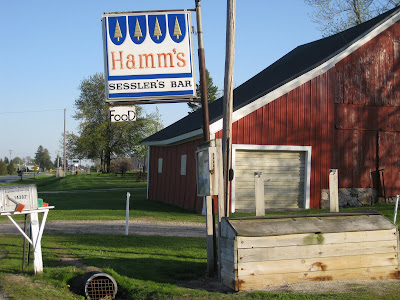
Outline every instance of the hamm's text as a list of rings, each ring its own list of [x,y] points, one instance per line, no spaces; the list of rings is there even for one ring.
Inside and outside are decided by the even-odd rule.
[[[151,53],[147,54],[139,54],[135,55],[130,53],[125,55],[123,50],[117,52],[113,51],[111,52],[112,66],[112,70],[122,69],[126,68],[128,69],[161,68],[170,68],[179,67],[181,68],[186,66],[185,53],[181,52],[177,52],[175,47],[172,52],[164,53],[159,53],[155,54]]]

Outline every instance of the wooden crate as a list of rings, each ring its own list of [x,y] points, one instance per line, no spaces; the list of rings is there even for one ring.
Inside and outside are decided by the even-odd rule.
[[[308,215],[298,215],[279,217],[251,218],[224,218],[221,225],[221,278],[224,285],[236,291],[266,288],[270,286],[280,286],[299,282],[354,279],[390,279],[399,278],[398,243],[398,231],[395,225],[377,212],[348,213],[339,213]]]

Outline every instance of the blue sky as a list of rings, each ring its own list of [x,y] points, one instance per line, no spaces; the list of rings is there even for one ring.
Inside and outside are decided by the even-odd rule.
[[[169,0],[128,1],[122,0],[49,1],[47,0],[25,1],[8,1],[2,4],[3,13],[0,22],[2,40],[0,46],[1,67],[0,80],[1,95],[0,122],[0,158],[9,157],[17,157],[34,156],[39,144],[49,150],[52,160],[56,157],[57,150],[62,150],[61,143],[64,124],[64,108],[67,108],[67,131],[77,133],[77,122],[73,119],[74,111],[74,103],[79,94],[78,88],[81,81],[97,72],[103,72],[103,48],[101,24],[101,17],[104,12],[176,9],[189,9],[195,7],[195,0]],[[310,20],[309,15],[313,10],[301,0],[268,1],[264,0],[237,0],[234,83],[237,87],[297,46],[321,38],[321,34]],[[223,90],[225,54],[226,1],[201,0],[205,54],[207,68],[219,88]],[[162,104],[157,106],[166,126],[185,116],[188,111],[186,104]],[[155,111],[156,104],[143,106],[147,112]],[[197,58],[197,36],[194,36],[194,53]],[[192,26],[196,24],[195,14],[192,13]],[[194,67],[198,69],[197,60]]]

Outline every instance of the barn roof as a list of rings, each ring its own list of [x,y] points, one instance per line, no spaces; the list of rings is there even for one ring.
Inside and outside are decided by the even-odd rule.
[[[399,6],[366,22],[331,36],[299,46],[294,49],[253,77],[234,89],[233,96],[233,106],[234,114],[242,109],[242,113],[249,113],[249,109],[244,111],[242,108],[246,107],[269,94],[288,84],[293,88],[293,84],[297,81],[301,84],[301,80],[309,80],[314,76],[313,72],[319,68],[329,68],[335,63],[335,59],[340,60],[366,42],[396,22],[400,17],[400,6]],[[181,142],[188,139],[199,138],[202,134],[202,115],[201,108],[158,132],[143,140],[141,144],[150,145],[166,145]],[[223,100],[222,97],[209,104],[209,112],[210,126],[214,125],[210,131],[214,133],[222,129],[222,115],[223,109],[222,104]]]

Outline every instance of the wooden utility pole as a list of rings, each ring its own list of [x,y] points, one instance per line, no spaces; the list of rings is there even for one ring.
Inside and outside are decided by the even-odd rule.
[[[200,74],[200,84],[201,98],[203,118],[203,136],[205,144],[210,140],[209,121],[208,100],[207,87],[206,74],[205,57],[203,41],[202,23],[201,14],[201,9],[200,0],[196,0],[196,14],[197,24],[198,46],[199,72]]]
[[[223,103],[223,137],[222,148],[223,156],[224,196],[225,206],[224,204],[225,212],[225,216],[229,217],[229,179],[233,179],[229,175],[231,167],[231,148],[232,142],[231,138],[232,134],[232,122],[233,100],[233,82],[234,60],[235,29],[235,22],[236,0],[228,0],[227,5],[226,51],[225,66],[224,92]]]

